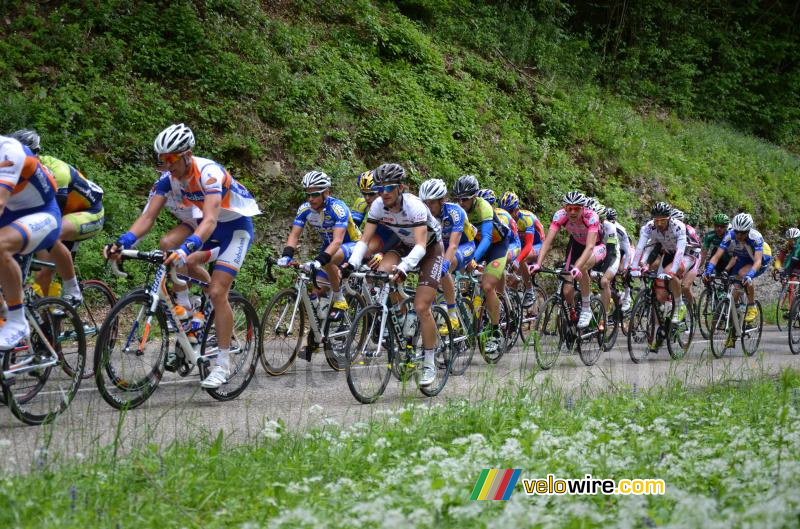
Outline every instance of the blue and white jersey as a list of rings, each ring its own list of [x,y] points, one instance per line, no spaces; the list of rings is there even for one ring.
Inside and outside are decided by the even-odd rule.
[[[303,227],[307,223],[317,229],[325,246],[332,242],[334,229],[341,228],[346,229],[344,243],[357,241],[361,239],[361,234],[353,219],[349,208],[342,200],[328,196],[320,211],[313,210],[309,202],[303,203],[298,209],[293,225]]]
[[[459,245],[474,240],[474,229],[468,221],[466,211],[460,206],[451,202],[446,202],[442,205],[441,214],[437,219],[441,226],[441,231],[445,249],[449,246],[450,237],[453,232],[461,233],[461,237],[459,241]]]
[[[751,229],[745,242],[740,242],[736,239],[734,230],[730,229],[725,235],[719,247],[728,253],[738,258],[753,261],[756,252],[761,251],[763,255],[771,255],[771,251],[758,230]]]

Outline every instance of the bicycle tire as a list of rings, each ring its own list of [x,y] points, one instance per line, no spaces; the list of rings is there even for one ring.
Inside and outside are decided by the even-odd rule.
[[[794,355],[800,354],[800,297],[796,297],[792,304],[790,311],[788,330],[788,339],[790,350]]]
[[[704,288],[699,297],[697,303],[698,310],[697,325],[700,331],[702,338],[706,340],[710,339],[709,325],[711,318],[710,319],[709,309],[713,312],[713,297],[710,295],[712,291],[708,288]],[[708,307],[711,302],[712,307]]]
[[[355,316],[367,304],[362,294],[351,294],[347,299],[349,307],[344,316],[340,321],[334,322],[327,318],[323,330],[323,335],[326,339],[325,350],[326,361],[331,368],[336,371],[344,371],[346,362],[346,352],[345,347],[349,330]]]
[[[741,342],[744,354],[747,356],[753,356],[758,348],[762,334],[763,328],[763,314],[760,302],[757,299],[754,304],[758,312],[756,319],[748,323],[743,321],[743,330],[741,338]]]
[[[639,364],[649,355],[651,344],[655,343],[657,339],[657,318],[648,293],[642,291],[637,297],[632,309],[627,338],[627,344],[629,356],[633,362]]]
[[[231,291],[228,297],[233,313],[234,326],[232,332],[229,362],[231,372],[225,384],[215,388],[205,388],[206,392],[213,398],[219,401],[228,401],[237,398],[247,387],[254,376],[258,360],[258,355],[260,341],[258,336],[259,322],[255,309],[246,298],[237,292]],[[208,348],[217,340],[215,322],[215,311],[212,311],[207,321],[200,349],[200,355],[205,356]],[[208,376],[212,368],[211,362],[197,362],[202,380]]]
[[[266,373],[272,376],[278,376],[283,374],[293,365],[302,346],[302,341],[306,331],[306,312],[302,302],[298,306],[294,324],[297,331],[283,327],[292,323],[292,313],[299,294],[295,288],[288,288],[281,291],[272,298],[265,308],[260,320],[259,331],[260,342],[259,347],[259,355],[261,363]],[[274,354],[273,342],[267,343],[271,338],[282,338],[287,338],[284,345],[292,348],[284,352],[281,345],[281,352]],[[279,309],[278,319],[271,323],[270,315]],[[297,338],[292,346],[291,332],[296,332]]]
[[[541,312],[548,298],[544,290],[539,285],[534,286],[535,295],[534,304],[527,308],[523,307],[523,316],[520,327],[520,337],[522,341],[523,347],[529,347],[531,333],[535,330],[538,316]]]
[[[345,369],[348,386],[352,394],[357,401],[363,404],[370,404],[376,401],[384,392],[391,376],[391,367],[395,360],[395,344],[397,340],[392,327],[387,319],[385,327],[385,332],[381,333],[380,329],[383,312],[383,307],[379,305],[371,305],[362,309],[356,316],[346,344],[347,360]],[[371,377],[375,383],[374,387],[365,384]],[[352,348],[355,343],[358,349]],[[366,320],[362,325],[361,320]]]
[[[776,315],[775,317],[778,330],[782,332],[786,326],[783,325],[783,316],[788,313],[793,303],[793,285],[789,285],[785,283],[781,288],[776,306]],[[788,305],[788,309],[783,308],[784,304]]]
[[[100,329],[106,318],[116,303],[116,296],[113,291],[105,282],[98,280],[84,280],[80,284],[83,300],[76,308],[83,324],[84,332],[87,343],[87,351],[94,352]],[[90,362],[84,370],[83,379],[94,377],[94,363]]]
[[[510,311],[509,318],[510,332],[507,348],[509,350],[515,347],[522,333],[521,326],[522,326],[523,314],[522,299],[521,294],[517,291],[508,291],[508,303]]]
[[[32,318],[31,334],[26,347],[3,352],[3,365],[2,388],[5,400],[13,415],[27,425],[38,425],[50,423],[69,406],[79,389],[86,360],[86,343],[81,320],[76,310],[67,302],[60,298],[46,297],[31,302],[27,309]],[[44,360],[47,367],[18,374],[11,379],[4,376],[14,367],[19,367]],[[64,369],[66,354],[71,356],[71,369]],[[31,392],[24,382],[32,380],[36,391]],[[57,355],[54,359],[51,350]]]
[[[606,317],[605,310],[599,297],[593,297],[590,301],[590,308],[592,315],[589,326],[584,329],[578,329],[578,338],[577,343],[578,349],[578,353],[583,363],[587,366],[591,366],[596,363],[604,349],[605,343],[605,329],[601,327],[601,322],[605,322]]]
[[[607,316],[607,323],[605,341],[604,351],[608,352],[614,347],[622,326],[622,315],[621,310],[615,299],[616,298],[612,295],[609,301],[609,309],[610,317]]]
[[[451,371],[453,356],[453,352],[452,329],[449,319],[449,315],[446,310],[439,306],[432,306],[432,313],[435,327],[438,329],[442,326],[446,326],[448,330],[447,334],[443,335],[437,332],[438,339],[435,349],[435,365],[437,372],[437,384],[429,386],[419,386],[420,391],[427,397],[433,397],[439,394],[443,389],[446,384]]]
[[[676,324],[668,320],[667,327],[667,345],[670,356],[675,360],[682,359],[688,351],[691,345],[694,333],[694,319],[695,313],[693,303],[687,300],[683,301],[688,304],[685,316],[683,321]]]
[[[485,345],[487,338],[484,330],[490,322],[488,310],[484,304],[481,314],[481,333],[482,335],[480,351],[483,358],[487,364],[496,364],[508,350],[508,346],[513,323],[509,319],[510,310],[504,296],[499,296],[500,303],[499,308],[500,313],[499,318],[500,334],[503,340],[495,352],[487,352]]]
[[[95,382],[102,397],[112,407],[119,410],[136,408],[148,399],[156,389],[164,373],[164,362],[169,346],[169,335],[167,318],[160,302],[154,314],[150,314],[151,295],[139,289],[126,294],[114,307],[101,328],[94,354]],[[149,314],[154,323],[147,332],[148,343],[153,344],[154,349],[138,350],[131,356],[128,348],[135,342],[142,344],[143,321]],[[137,362],[143,368],[138,370],[136,365],[130,366],[122,365],[125,358],[132,358],[135,365],[136,359],[149,355],[150,361]],[[130,331],[124,332],[128,322],[133,322]],[[121,351],[114,353],[120,344],[124,344]],[[133,309],[129,315],[123,312]]]
[[[732,330],[730,326],[730,312],[732,309],[730,306],[730,300],[726,298],[719,303],[715,308],[712,320],[711,335],[710,341],[712,353],[716,359],[722,358],[728,348],[726,344],[729,334]]]
[[[548,370],[552,368],[559,356],[564,342],[564,336],[565,314],[563,314],[563,305],[558,297],[554,296],[547,300],[537,322],[533,344],[537,363],[542,370]]]
[[[471,363],[478,345],[478,338],[472,305],[464,297],[459,297],[457,302],[459,305],[458,309],[461,328],[454,332],[455,337],[454,342],[459,341],[454,346],[453,360],[451,364],[451,374],[457,376],[463,375],[466,371]]]

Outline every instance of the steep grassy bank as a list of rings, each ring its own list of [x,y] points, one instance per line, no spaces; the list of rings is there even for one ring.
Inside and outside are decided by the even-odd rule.
[[[629,225],[653,199],[668,199],[703,218],[717,210],[751,210],[767,232],[797,223],[800,207],[793,194],[800,162],[785,150],[724,126],[682,119],[664,109],[644,110],[597,87],[586,74],[596,67],[586,42],[565,30],[566,17],[561,2],[542,2],[535,8],[510,3],[486,4],[464,0],[403,2],[334,1],[258,2],[250,0],[102,2],[11,3],[0,23],[0,131],[33,126],[42,132],[45,150],[70,161],[106,188],[108,219],[104,234],[88,245],[80,261],[87,275],[103,273],[96,249],[124,230],[139,210],[154,179],[152,139],[167,123],[185,120],[198,135],[197,153],[220,160],[257,195],[266,213],[257,223],[257,234],[282,229],[270,222],[288,215],[299,202],[298,176],[316,166],[334,175],[337,195],[354,197],[354,176],[386,159],[404,162],[417,182],[436,175],[449,181],[469,171],[499,190],[516,189],[533,210],[548,217],[565,188],[581,187],[621,210]],[[254,267],[268,251],[262,243],[252,250],[251,265],[238,284],[258,290]],[[265,162],[281,161],[283,175],[265,178]]]

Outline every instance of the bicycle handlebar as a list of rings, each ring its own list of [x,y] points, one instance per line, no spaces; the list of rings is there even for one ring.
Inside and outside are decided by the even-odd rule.
[[[166,257],[166,253],[160,250],[156,250],[149,252],[145,252],[137,250],[129,250],[120,250],[119,255],[124,259],[143,260],[154,264],[163,265]],[[171,263],[168,266],[171,280],[175,286],[184,287],[187,283],[177,276],[177,271]],[[116,276],[122,278],[127,278],[128,274],[121,270],[116,260],[111,260],[112,273]]]

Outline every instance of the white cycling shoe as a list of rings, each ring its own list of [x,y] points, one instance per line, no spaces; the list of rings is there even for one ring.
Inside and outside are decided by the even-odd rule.
[[[218,388],[224,384],[226,384],[230,375],[229,371],[225,367],[216,365],[210,373],[201,383],[201,387],[208,389],[214,389]]]
[[[9,350],[14,348],[20,341],[28,339],[30,336],[30,328],[27,320],[23,319],[22,321],[7,320],[0,328],[0,350]]]

